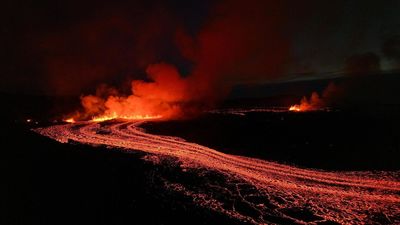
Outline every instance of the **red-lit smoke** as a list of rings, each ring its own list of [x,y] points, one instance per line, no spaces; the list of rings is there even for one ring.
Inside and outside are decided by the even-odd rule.
[[[275,1],[254,1],[250,5],[237,0],[223,1],[214,8],[200,32],[193,36],[188,35],[182,28],[176,30],[176,41],[183,56],[194,63],[194,68],[188,76],[183,77],[173,65],[162,63],[152,64],[147,67],[146,71],[149,81],[133,80],[131,87],[131,94],[126,96],[116,93],[106,94],[102,91],[96,94],[82,97],[82,103],[84,110],[84,117],[107,118],[134,118],[138,117],[155,118],[161,117],[165,119],[189,116],[211,106],[228,94],[233,84],[274,76],[280,73],[287,56],[288,42],[284,37],[281,29],[284,18],[282,4]]]
[[[309,98],[305,96],[301,99],[300,103],[290,106],[289,110],[292,111],[297,112],[310,111],[319,110],[330,106],[334,100],[339,94],[339,89],[332,81],[324,90],[320,96],[317,92],[313,92]]]
[[[120,96],[117,92],[109,91],[105,89],[98,91],[97,95],[90,95],[82,97],[82,105],[86,113],[92,116],[97,116],[109,118],[113,118],[158,117],[169,118],[183,114],[181,106],[187,103],[189,88],[187,80],[181,77],[174,66],[167,64],[162,63],[158,64],[149,65],[146,71],[149,78],[153,81],[149,82],[138,80],[132,81],[132,95],[126,96]],[[103,98],[101,97],[106,91],[110,94]]]

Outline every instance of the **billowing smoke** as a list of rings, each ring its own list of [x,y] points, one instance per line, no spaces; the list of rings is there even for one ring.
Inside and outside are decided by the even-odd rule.
[[[330,82],[328,86],[324,90],[321,95],[314,91],[308,99],[306,96],[302,98],[299,104],[292,106],[294,111],[299,111],[316,110],[327,107],[348,107],[349,103],[355,105],[365,98],[371,100],[367,93],[370,93],[373,85],[376,85],[376,77],[381,75],[381,70],[380,57],[376,54],[368,51],[367,53],[355,54],[347,58],[344,63],[344,76],[342,82],[335,84],[334,82]]]
[[[330,82],[326,88],[323,91],[321,95],[314,91],[308,99],[305,95],[302,99],[301,98],[300,104],[292,105],[290,108],[291,111],[308,111],[319,110],[328,107],[330,107],[336,104],[336,101],[341,92],[341,88],[338,87],[334,82]]]
[[[191,110],[185,105],[189,103],[187,94],[190,94],[190,88],[187,79],[181,77],[174,66],[163,63],[149,65],[146,71],[150,82],[139,80],[132,81],[132,94],[128,96],[123,96],[114,89],[106,88],[100,88],[95,95],[89,95],[81,98],[82,104],[86,114],[83,116],[102,116],[114,118],[134,118],[135,116],[152,117],[161,116],[165,118],[182,115],[189,112],[181,111],[184,109]],[[196,99],[190,98],[191,102]]]
[[[123,117],[128,118],[135,115],[150,117],[161,116],[165,118],[173,118],[196,114],[200,111],[211,106],[228,95],[231,87],[240,82],[251,80],[256,80],[260,77],[276,76],[280,73],[287,56],[288,43],[283,34],[282,26],[284,17],[282,4],[275,1],[253,1],[250,5],[238,0],[224,1],[216,6],[199,32],[194,35],[187,34],[183,28],[177,30],[175,37],[182,55],[193,63],[193,70],[186,76],[182,76],[175,66],[165,63],[158,63],[149,65],[146,70],[148,81],[136,80],[132,81],[131,93],[125,96],[114,92],[107,94],[101,91],[96,94],[82,97],[82,104],[85,110],[84,117],[103,116],[108,118]]]

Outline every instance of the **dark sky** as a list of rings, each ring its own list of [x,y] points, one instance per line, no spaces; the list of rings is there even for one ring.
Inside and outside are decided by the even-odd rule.
[[[221,21],[220,17],[225,16],[218,7],[231,4],[231,0],[205,1],[154,0],[140,1],[96,1],[52,0],[46,1],[24,0],[7,0],[1,2],[0,57],[0,91],[19,93],[70,94],[77,95],[91,90],[101,83],[106,83],[122,87],[131,79],[144,78],[144,71],[148,64],[162,62],[170,63],[176,66],[184,76],[191,73],[197,62],[182,51],[182,43],[186,44],[179,35],[195,37],[205,29],[207,33],[218,25],[209,25],[212,21]],[[383,72],[399,68],[400,63],[400,15],[400,0],[370,0],[304,1],[295,4],[288,0],[278,6],[264,5],[274,9],[265,13],[272,13],[277,22],[271,23],[269,16],[253,19],[243,18],[244,27],[256,21],[262,30],[269,25],[268,32],[279,32],[287,44],[281,50],[287,51],[279,76],[269,76],[267,70],[249,70],[248,75],[241,71],[239,82],[266,82],[272,79],[287,81],[293,79],[293,74],[302,74],[300,79],[314,79],[332,75],[331,72],[342,73],[350,57],[353,61],[370,62],[374,60],[365,60],[365,53],[376,56],[376,62]],[[249,31],[247,42],[254,40],[267,55],[269,47],[256,37],[261,35],[265,43],[277,41],[268,39],[268,34]],[[242,14],[240,7],[236,7],[237,15],[233,21]],[[242,2],[250,9],[253,1]],[[233,30],[237,25],[226,22],[226,26],[232,26]],[[272,55],[255,59],[272,59]],[[250,73],[261,73],[255,77]],[[270,54],[277,54],[275,48]],[[280,37],[274,34],[271,39]]]
[[[379,0],[365,1],[352,0],[350,1],[321,1],[302,28],[302,32],[295,33],[294,40],[294,50],[296,57],[295,62],[318,72],[327,72],[339,70],[343,69],[343,64],[346,58],[354,54],[360,54],[368,52],[372,52],[380,56],[382,70],[389,70],[394,68],[385,56],[381,50],[383,44],[387,39],[400,34],[400,16],[398,13],[400,9],[400,1],[392,0],[377,1]]]

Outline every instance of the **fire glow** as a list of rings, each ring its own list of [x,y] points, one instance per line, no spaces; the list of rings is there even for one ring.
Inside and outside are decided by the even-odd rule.
[[[49,64],[53,71],[58,74],[58,70],[68,71],[80,78],[92,78],[86,84],[94,83],[111,74],[118,74],[125,70],[132,75],[130,90],[99,86],[95,93],[90,94],[82,93],[81,102],[82,107],[73,119],[85,121],[90,120],[98,121],[118,118],[137,119],[151,119],[162,116],[162,119],[179,119],[183,117],[191,117],[211,109],[219,102],[228,96],[232,87],[246,80],[254,80],[265,79],[264,74],[281,74],[289,56],[289,50],[290,42],[285,38],[286,34],[275,28],[286,22],[285,18],[280,14],[275,14],[276,10],[283,10],[283,5],[274,1],[255,1],[250,4],[245,4],[241,1],[222,1],[215,5],[215,10],[211,10],[210,19],[196,32],[192,32],[179,25],[166,35],[169,38],[153,37],[153,33],[162,35],[167,25],[150,26],[155,21],[162,21],[166,18],[155,20],[151,18],[150,25],[146,25],[145,21],[140,20],[140,26],[144,22],[145,31],[151,30],[151,34],[138,31],[130,32],[131,26],[128,20],[116,21],[117,25],[122,21],[122,26],[116,26],[112,23],[112,28],[109,32],[98,28],[110,23],[101,22],[98,26],[88,26],[81,30],[87,31],[90,37],[94,35],[100,44],[99,49],[110,46],[104,46],[110,39],[106,33],[127,33],[139,37],[138,47],[128,48],[119,42],[115,43],[106,54],[93,54],[92,46],[87,53],[84,48],[93,45],[92,41],[83,44],[77,57],[50,57]],[[177,67],[167,61],[176,61],[159,57],[167,55],[162,47],[159,52],[157,46],[163,46],[170,41],[174,48],[173,52],[174,58],[176,53],[192,66],[189,70]],[[91,66],[93,78],[86,74],[82,68],[81,61],[68,60],[82,57],[82,53],[86,53],[91,62],[102,62]],[[77,89],[76,84],[69,86],[70,82],[61,82],[56,80],[57,86],[68,87],[72,89]],[[59,37],[61,43],[69,43],[76,42],[65,38],[80,39],[73,36],[66,36]],[[125,54],[136,56],[134,61],[118,58]],[[145,73],[138,75],[132,73],[145,68]],[[116,49],[124,49],[123,54],[114,55],[109,53],[120,52]],[[146,42],[154,40],[162,40],[161,44]],[[135,46],[135,39],[133,36],[129,46]],[[125,28],[119,32],[114,31],[119,27]],[[131,40],[125,36],[122,40]],[[136,52],[142,48],[144,52]],[[93,32],[91,27],[97,27]],[[97,30],[102,31],[97,36]],[[70,66],[66,61],[72,61]],[[142,55],[153,56],[148,58]],[[51,54],[61,56],[63,54]]]
[[[321,97],[315,92],[313,92],[309,100],[307,97],[303,97],[300,102],[300,104],[296,104],[289,107],[289,111],[295,112],[299,112],[312,111],[323,109],[324,103]]]
[[[65,119],[64,122],[69,123],[75,123],[76,122],[74,118],[67,118],[69,119]]]
[[[299,105],[292,105],[291,107],[290,105],[289,111],[293,111],[298,112],[302,111],[301,106]]]
[[[125,120],[154,120],[161,119],[162,117],[162,115],[124,115],[126,116],[122,115],[123,116],[116,114],[118,113],[114,113],[110,115],[106,115],[92,118],[91,121],[94,122],[102,122],[110,120],[114,120],[118,119]]]
[[[317,92],[313,92],[309,99],[305,96],[302,98],[299,104],[296,104],[289,107],[289,111],[296,112],[314,111],[326,109],[328,108],[328,106],[332,105],[332,101],[335,97],[336,96],[340,95],[340,89],[335,85],[336,84],[332,82],[328,84],[328,85],[322,92],[320,96]]]

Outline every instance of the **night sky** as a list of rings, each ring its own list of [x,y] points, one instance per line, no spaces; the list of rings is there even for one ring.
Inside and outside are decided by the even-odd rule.
[[[2,2],[1,8],[0,63],[1,92],[59,95],[78,95],[92,91],[102,82],[124,89],[131,79],[145,79],[145,69],[150,64],[163,62],[175,65],[183,76],[189,76],[196,67],[204,68],[205,51],[220,64],[223,69],[211,71],[230,74],[222,76],[222,82],[237,84],[248,83],[263,83],[275,80],[284,82],[296,79],[316,79],[334,76],[341,76],[354,70],[364,73],[397,70],[400,64],[400,1],[395,0],[375,1],[371,0],[303,1],[299,4],[284,0],[277,3],[270,1],[180,1],[176,0],[128,1],[75,1],[65,0],[51,1],[7,0]],[[231,62],[219,61],[219,57],[226,57],[221,52],[225,43],[228,50],[233,47]],[[210,44],[208,36],[219,42]],[[201,69],[206,71],[210,68],[209,61],[205,69]],[[360,69],[359,65],[367,65]],[[213,51],[213,44],[217,50]]]

